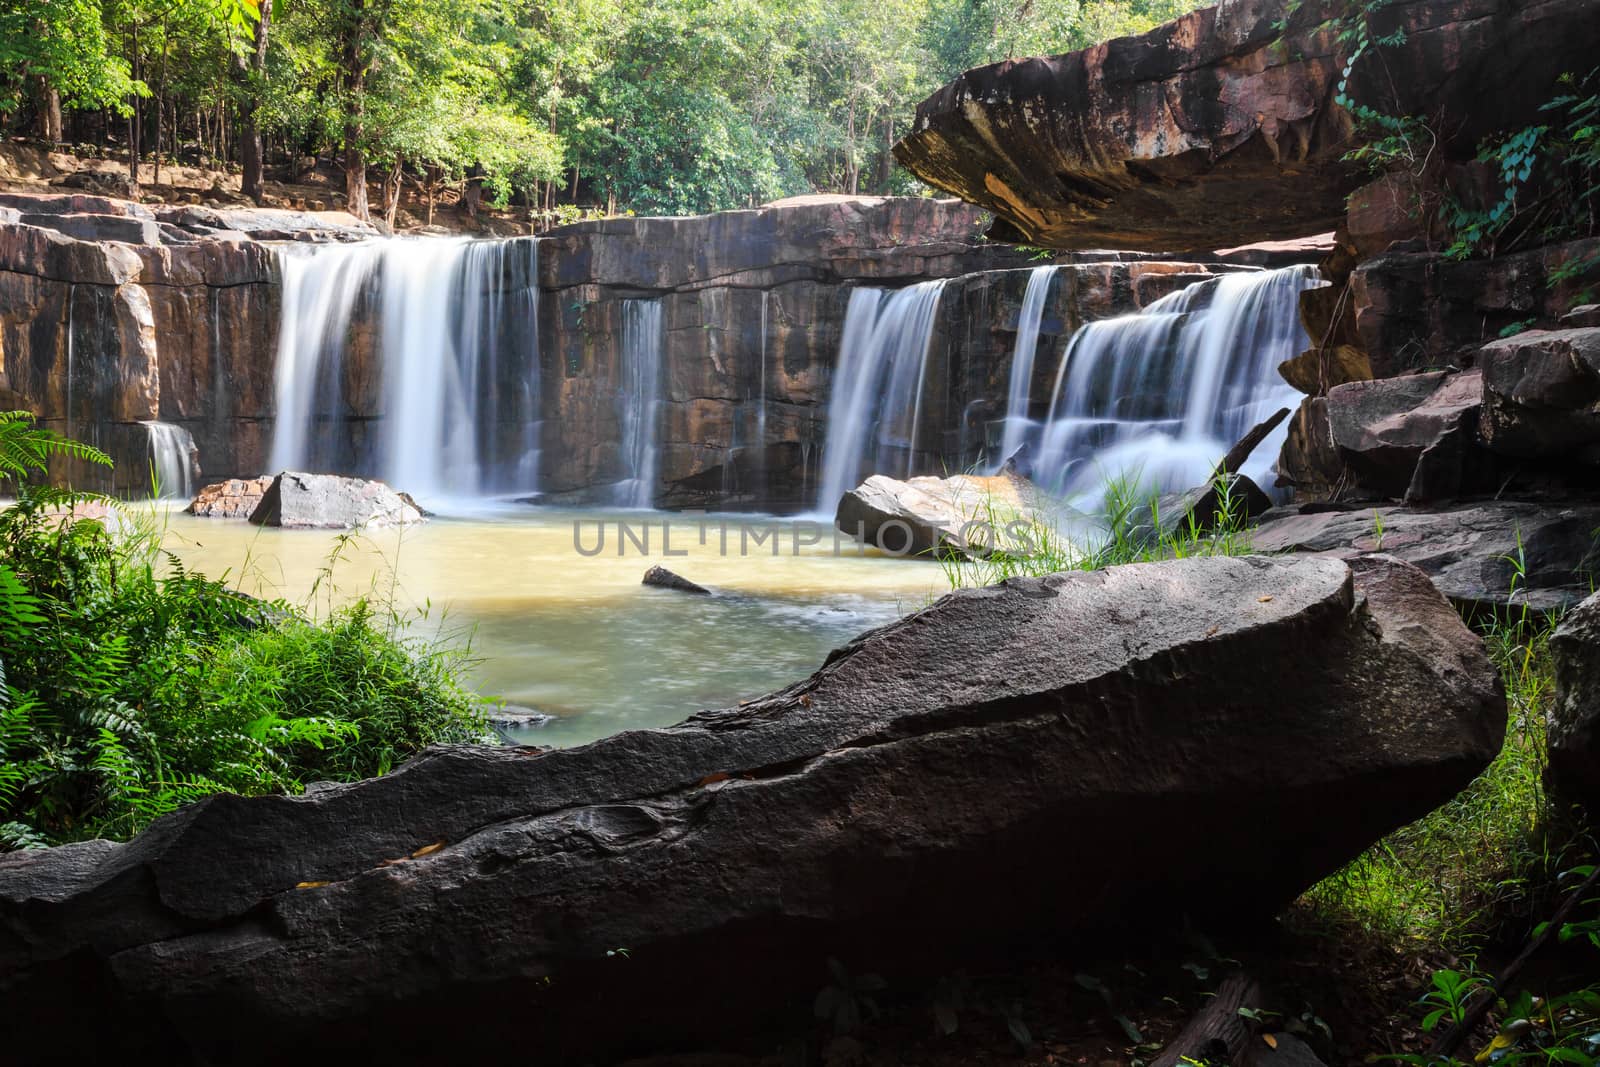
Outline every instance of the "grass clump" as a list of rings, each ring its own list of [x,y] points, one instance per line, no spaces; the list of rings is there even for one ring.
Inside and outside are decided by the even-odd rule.
[[[459,681],[468,652],[409,635],[415,617],[396,610],[392,598],[363,599],[327,612],[241,596],[217,580],[189,572],[162,548],[156,523],[107,510],[93,499],[17,482],[18,503],[0,515],[0,849],[40,846],[93,837],[127,837],[186,802],[213,793],[299,792],[311,780],[347,781],[384,773],[432,743],[477,740],[485,733],[480,701]],[[22,420],[0,421],[0,470],[41,471],[48,451],[64,446]]]
[[[1098,514],[1069,523],[1042,510],[1021,516],[987,499],[974,521],[987,530],[1005,532],[995,538],[992,552],[971,559],[948,553],[937,557],[951,588],[989,586],[1014,577],[1036,577],[1071,570],[1091,571],[1124,564],[1200,556],[1239,556],[1252,552],[1246,507],[1234,479],[1221,472],[1212,480],[1212,496],[1180,517],[1163,512],[1163,497],[1145,488],[1137,472],[1108,479]]]

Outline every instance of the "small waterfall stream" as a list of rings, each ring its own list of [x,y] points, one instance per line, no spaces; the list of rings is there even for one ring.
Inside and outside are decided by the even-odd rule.
[[[533,240],[401,239],[342,245],[292,246],[279,251],[283,307],[277,350],[272,470],[294,469],[375,475],[416,495],[455,496],[537,491],[539,372],[538,368],[537,245]],[[383,418],[375,430],[351,427],[376,402]]]
[[[654,501],[659,463],[658,431],[664,339],[664,321],[660,300],[634,300],[622,301],[621,371],[623,379],[619,393],[619,420],[621,428],[621,456],[629,477],[616,486],[616,503],[626,507],[648,508]]]
[[[841,334],[840,357],[828,406],[828,429],[823,451],[818,508],[830,514],[840,497],[869,473],[891,473],[904,478],[913,472],[927,360],[939,303],[946,281],[937,280],[919,283],[887,294],[877,289],[858,289],[851,293]]]
[[[1008,400],[1002,444],[997,457],[997,465],[1012,456],[1023,443],[1031,426],[1029,415],[1031,386],[1041,325],[1051,287],[1060,268],[1056,266],[1036,267],[1030,274],[1019,316],[1010,374]]]
[[[1138,314],[1086,324],[1072,336],[1057,373],[1050,410],[1034,466],[1036,478],[1050,490],[1092,502],[1108,479],[1125,476],[1161,490],[1185,488],[1202,482],[1225,451],[1250,428],[1280,407],[1295,407],[1301,395],[1279,377],[1276,365],[1303,350],[1308,341],[1298,317],[1298,293],[1321,283],[1314,267],[1300,266],[1271,271],[1231,274],[1167,295]],[[1286,430],[1282,427],[1259,446],[1242,472],[1269,489],[1269,475]]]
[[[172,424],[156,421],[145,421],[140,424],[147,430],[151,471],[159,498],[189,500],[194,494],[192,457],[195,450],[194,440],[189,431]]]

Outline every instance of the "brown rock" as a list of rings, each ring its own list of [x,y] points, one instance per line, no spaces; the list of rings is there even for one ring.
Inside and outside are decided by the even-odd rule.
[[[1364,351],[1354,345],[1338,344],[1325,349],[1310,349],[1279,365],[1279,372],[1286,381],[1300,391],[1313,395],[1321,395],[1335,386],[1373,379],[1371,365]]]
[[[1589,239],[1481,260],[1455,261],[1437,253],[1389,253],[1360,265],[1350,280],[1357,328],[1375,377],[1389,377],[1413,370],[1471,366],[1480,347],[1499,338],[1503,332],[1541,323],[1553,325],[1585,289],[1600,284],[1600,239]],[[1562,282],[1551,281],[1558,269],[1589,263]]]
[[[1298,512],[1292,508],[1278,508],[1264,517],[1251,536],[1256,552],[1311,552],[1349,558],[1382,553],[1419,567],[1450,600],[1468,610],[1522,608],[1548,612],[1568,608],[1588,596],[1597,561],[1592,531],[1600,527],[1600,506],[1589,504],[1542,504],[1506,501],[1488,501],[1425,509],[1391,505],[1360,508]]]
[[[1433,502],[1454,497],[1471,481],[1468,452],[1477,447],[1477,421],[1483,393],[1483,373],[1475,370],[1458,373],[1440,372],[1340,385],[1327,395],[1327,413],[1332,442],[1362,486],[1384,497],[1404,497],[1410,502]]]
[[[922,180],[996,212],[1005,223],[996,232],[1052,247],[1215,247],[1330,230],[1345,218],[1345,196],[1360,184],[1359,171],[1341,160],[1351,145],[1351,119],[1333,101],[1350,48],[1337,31],[1335,3],[1265,0],[1203,8],[1140,36],[1122,38],[1066,55],[1012,60],[968,71],[919,105],[911,132],[895,147],[896,158]],[[1358,102],[1394,114],[1450,116],[1450,138],[1439,151],[1470,159],[1484,134],[1537,122],[1562,73],[1591,68],[1600,30],[1589,0],[1562,0],[1530,6],[1514,0],[1390,4],[1365,15],[1372,38],[1402,37],[1404,42],[1371,48],[1356,64],[1348,88]]]
[[[1041,536],[1054,536],[1048,504],[1028,479],[1008,471],[995,476],[918,477],[903,481],[876,474],[843,496],[837,506],[835,525],[840,531],[895,556],[982,559],[996,552],[1026,555],[1038,551]]]
[[[202,487],[186,510],[190,513],[200,517],[232,519],[247,519],[256,510],[273,479],[268,475],[252,479],[230,479]]]
[[[1480,425],[1484,445],[1497,453],[1523,458],[1542,458],[1558,464],[1574,460],[1590,463],[1600,462],[1600,326],[1552,331],[1530,331],[1485,346],[1478,355],[1483,377],[1483,407]]]

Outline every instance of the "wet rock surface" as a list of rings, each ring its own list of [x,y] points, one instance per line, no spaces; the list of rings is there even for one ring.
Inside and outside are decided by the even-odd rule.
[[[1453,796],[1494,756],[1504,735],[1504,696],[1482,646],[1419,571],[1392,560],[1205,558],[1070,574],[956,593],[837,652],[811,679],[738,708],[703,713],[672,729],[630,732],[570,751],[452,748],[426,754],[385,778],[297,797],[212,797],[166,818],[126,845],[95,842],[0,858],[0,991],[11,1010],[34,1021],[7,1049],[63,1059],[109,1050],[241,1063],[276,1062],[308,1047],[401,1063],[517,1052],[525,1063],[605,1062],[635,1049],[704,1048],[816,991],[784,986],[809,968],[771,965],[837,955],[864,969],[937,975],[1050,934],[1087,939],[1152,915],[1267,915],[1386,832]],[[471,1010],[470,1028],[419,1024]],[[1330,805],[1328,796],[1355,793],[1362,802]]]
[[[657,565],[647,569],[642,580],[643,585],[657,588],[661,588],[696,595],[711,595],[710,590],[664,567]]]

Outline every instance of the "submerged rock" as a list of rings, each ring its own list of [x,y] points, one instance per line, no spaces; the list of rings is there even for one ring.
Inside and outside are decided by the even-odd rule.
[[[254,513],[273,481],[272,476],[262,476],[254,479],[230,479],[202,487],[186,509],[192,514],[202,517],[236,519],[248,519]]]
[[[407,494],[374,480],[297,472],[284,472],[274,477],[248,520],[254,524],[292,528],[378,528],[425,522],[426,515]]]
[[[1038,549],[1037,538],[1046,531],[1040,524],[1046,510],[1036,485],[1009,468],[994,476],[915,477],[904,481],[876,474],[840,498],[834,522],[838,530],[896,556],[924,557],[982,558],[1001,550],[1026,555]]]
[[[1600,505],[1486,501],[1426,511],[1397,505],[1299,513],[1289,507],[1270,512],[1251,536],[1255,550],[1265,552],[1315,552],[1353,558],[1380,552],[1412,563],[1428,574],[1445,595],[1463,607],[1527,606],[1536,610],[1554,610],[1575,604],[1588,595],[1595,558],[1594,530],[1600,529]]]
[[[610,1061],[630,1051],[712,1043],[813,996],[826,956],[893,974],[944,974],[1055,936],[1090,939],[1129,921],[1266,917],[1381,836],[1456,794],[1500,749],[1504,698],[1482,645],[1420,572],[1396,561],[1211,557],[1064,574],[949,594],[927,609],[855,639],[808,680],[740,707],[702,713],[673,728],[627,732],[583,747],[545,752],[468,747],[433,750],[384,778],[295,797],[211,797],[163,819],[128,844],[92,842],[0,858],[0,997],[31,1025],[8,1038],[8,1052],[69,1058],[102,1052],[238,1063],[280,1062],[307,1048],[393,1063],[517,1056],[531,1065]]]
[[[673,590],[696,595],[712,595],[710,590],[679,575],[667,568],[656,565],[650,567],[645,573],[642,580],[643,585]]]

